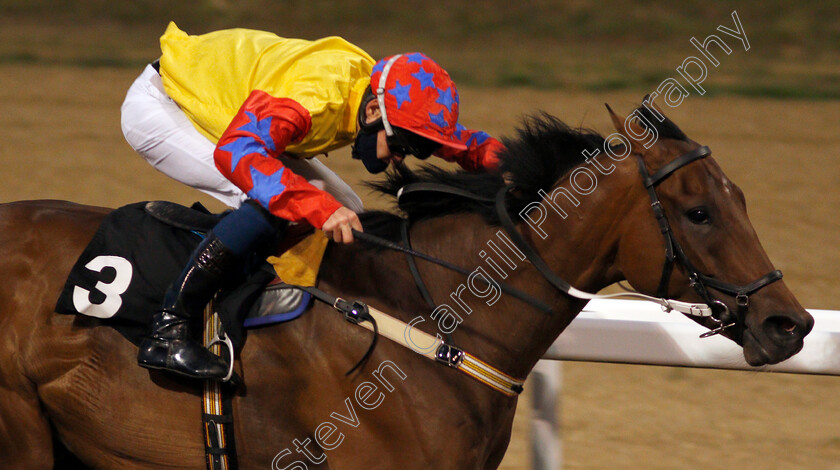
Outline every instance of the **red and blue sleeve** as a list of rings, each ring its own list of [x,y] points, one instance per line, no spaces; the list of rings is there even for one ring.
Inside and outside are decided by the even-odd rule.
[[[314,227],[320,229],[331,214],[341,207],[340,203],[327,193],[317,188],[285,166],[279,158],[289,144],[301,141],[311,129],[311,117],[308,111],[296,101],[288,98],[276,98],[258,89],[250,94],[218,141],[214,154],[215,163],[220,172],[250,197],[258,202],[275,216],[294,222],[306,221]]]
[[[444,146],[434,153],[447,161],[458,163],[464,169],[471,172],[484,171],[493,172],[498,171],[499,162],[498,155],[504,150],[504,146],[501,142],[482,131],[470,130],[458,124],[454,136],[467,146],[467,150],[458,150]]]

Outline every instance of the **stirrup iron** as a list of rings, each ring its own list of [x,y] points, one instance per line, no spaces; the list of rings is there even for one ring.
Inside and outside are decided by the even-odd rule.
[[[214,345],[220,343],[226,345],[229,359],[229,367],[227,375],[219,381],[223,382],[229,382],[234,374],[234,350],[232,342],[228,336],[220,325],[216,332],[215,336],[206,346],[208,350]]]

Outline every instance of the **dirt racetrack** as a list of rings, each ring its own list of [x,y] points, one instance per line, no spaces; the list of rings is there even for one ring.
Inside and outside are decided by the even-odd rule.
[[[840,378],[565,362],[563,369],[562,419],[564,464],[567,469],[643,468],[648,469],[840,469]],[[667,114],[692,138],[709,146],[729,177],[744,189],[753,224],[776,267],[784,271],[786,283],[807,308],[840,309],[840,251],[837,247],[840,230],[840,138],[837,103],[692,96]],[[188,203],[198,199],[214,209],[222,209],[218,203],[155,172],[124,142],[119,125],[119,106],[128,87],[140,70],[0,64],[0,201],[53,198],[114,207],[139,200],[165,199]],[[522,115],[541,108],[571,123],[608,131],[609,120],[602,104],[607,100],[618,112],[628,112],[644,93],[584,94],[486,89],[461,89],[462,123],[499,135],[510,134]],[[504,469],[529,469],[528,394],[524,394]],[[350,160],[347,150],[331,154],[326,163],[353,184],[365,176],[361,167]],[[360,188],[360,194],[372,207],[383,204]]]

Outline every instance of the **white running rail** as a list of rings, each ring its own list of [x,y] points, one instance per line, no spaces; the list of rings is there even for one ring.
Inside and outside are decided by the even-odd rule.
[[[718,335],[700,340],[699,336],[705,329],[677,312],[665,313],[655,303],[626,300],[592,300],[549,349],[543,359],[553,360],[600,362],[776,372],[829,375],[840,375],[840,311],[808,309],[815,319],[814,329],[806,338],[804,349],[794,357],[776,365],[753,368],[744,361],[741,347],[729,340]],[[560,470],[562,463],[561,441],[556,416],[557,402],[560,398],[561,387],[560,365],[542,360],[532,374],[532,454],[534,470]]]

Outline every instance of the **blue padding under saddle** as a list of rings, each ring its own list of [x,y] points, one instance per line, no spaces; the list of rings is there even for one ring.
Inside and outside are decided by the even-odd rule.
[[[285,312],[281,311],[276,313],[265,314],[258,316],[249,316],[244,322],[245,328],[251,328],[290,321],[296,319],[304,313],[311,303],[312,297],[311,293],[299,291],[302,295],[294,309]],[[258,300],[257,305],[262,304]]]

